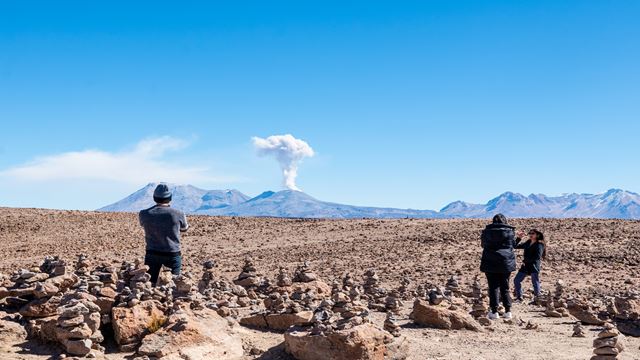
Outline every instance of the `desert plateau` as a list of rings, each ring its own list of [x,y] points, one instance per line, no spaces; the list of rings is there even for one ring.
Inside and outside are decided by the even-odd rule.
[[[330,220],[189,216],[191,227],[182,239],[183,273],[174,279],[163,272],[156,287],[150,284],[143,264],[144,238],[136,214],[3,208],[0,214],[0,298],[0,359],[54,359],[74,356],[113,359],[385,359],[589,359],[597,347],[616,354],[601,354],[602,359],[640,359],[640,221],[581,219],[512,219],[518,229],[539,228],[548,236],[548,258],[543,262],[542,282],[544,297],[538,304],[529,304],[531,297],[514,307],[514,320],[486,321],[486,281],[479,270],[480,249],[479,236],[487,220],[374,219]]]

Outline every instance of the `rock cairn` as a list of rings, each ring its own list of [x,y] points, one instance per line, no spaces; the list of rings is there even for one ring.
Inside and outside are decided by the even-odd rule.
[[[78,292],[65,297],[58,309],[59,316],[57,320],[55,331],[56,338],[63,346],[68,354],[84,356],[90,353],[92,349],[104,352],[104,348],[99,345],[104,339],[102,334],[99,329],[101,320],[100,309],[92,300],[96,300],[91,295]]]
[[[243,287],[249,291],[255,291],[259,287],[263,285],[263,279],[261,275],[262,274],[258,274],[255,266],[252,259],[249,257],[245,259],[245,262],[241,272],[236,279],[234,283]]]
[[[369,308],[380,311],[385,311],[386,309],[384,302],[387,292],[385,289],[380,286],[380,281],[379,276],[375,269],[370,269],[365,272],[364,276],[364,280],[363,287],[364,295],[368,301]]]
[[[398,293],[402,300],[409,300],[415,297],[415,292],[410,292],[409,287],[411,283],[411,279],[406,275],[404,275],[401,279],[400,285],[397,290]]]
[[[461,295],[461,291],[458,278],[456,275],[452,275],[447,281],[447,282],[445,286],[446,291],[445,294],[450,297],[455,296],[460,297]]]
[[[383,325],[383,329],[388,332],[392,334],[394,337],[398,337],[401,335],[400,330],[400,326],[397,321],[396,315],[392,312],[387,312],[386,318]]]
[[[205,306],[218,312],[218,314],[224,317],[238,314],[237,308],[256,306],[258,297],[253,290],[247,291],[243,286],[231,283],[224,279],[216,277],[215,273],[216,263],[212,260],[208,260],[203,263],[203,274],[198,283],[198,293],[192,290],[189,295],[192,302],[194,299],[198,306]],[[257,275],[255,268],[252,263],[246,264],[243,270],[244,275],[238,276],[243,278],[245,284],[256,284],[255,279]],[[186,290],[187,284],[181,284],[183,291]],[[249,285],[252,290],[255,285]],[[200,293],[203,297],[198,297]],[[246,280],[250,278],[254,279]]]
[[[284,267],[280,267],[279,270],[276,280],[276,285],[279,287],[288,287],[292,285],[293,283],[292,279],[291,279],[286,270]]]
[[[300,282],[304,283],[311,282],[317,280],[317,276],[311,269],[310,263],[305,260],[302,265],[297,268],[294,273],[293,282]]]
[[[137,258],[134,263],[123,262],[120,269],[119,279],[116,287],[119,293],[116,306],[125,307],[133,307],[143,301],[152,299],[153,293],[154,295],[153,287],[150,281],[151,277],[148,273],[149,267],[145,265]]]
[[[471,294],[472,296],[472,311],[469,313],[475,318],[479,318],[483,317],[487,314],[488,308],[485,302],[484,294],[483,294],[480,282],[477,275],[476,275],[472,284]]]
[[[398,313],[401,309],[403,305],[403,303],[401,299],[401,293],[397,290],[394,290],[390,291],[385,299],[385,309],[390,312]]]
[[[617,359],[618,355],[624,350],[623,337],[615,327],[611,323],[606,323],[603,330],[598,334],[596,339],[593,342],[594,351],[593,349],[594,356],[591,357],[591,360],[608,360]]]
[[[579,321],[574,324],[572,337],[579,337],[581,338],[586,337],[586,333],[584,328],[580,322]]]

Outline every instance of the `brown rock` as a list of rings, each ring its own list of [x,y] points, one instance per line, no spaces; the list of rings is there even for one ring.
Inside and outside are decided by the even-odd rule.
[[[482,327],[468,314],[457,311],[453,311],[440,306],[433,306],[423,300],[415,299],[413,310],[410,317],[416,323],[421,325],[435,328],[452,330],[465,329],[475,331],[482,331]]]
[[[119,345],[129,344],[138,342],[153,329],[152,328],[166,322],[166,317],[163,311],[159,307],[159,303],[150,299],[149,301],[144,301],[131,308],[125,307],[114,307],[112,310],[112,324],[114,332],[114,338]]]
[[[240,324],[249,327],[266,328],[283,331],[294,325],[301,326],[310,325],[313,319],[313,312],[309,311],[301,311],[303,312],[288,314],[289,313],[279,314],[257,314],[240,319]]]
[[[567,309],[569,313],[584,324],[589,325],[603,325],[604,321],[600,320],[591,310],[587,304],[579,303],[570,303]]]
[[[301,360],[324,360],[328,359],[337,360],[354,360],[358,359],[377,360],[384,360],[388,351],[386,344],[392,342],[393,336],[369,323],[367,323],[347,330],[335,331],[325,335],[311,335],[310,332],[301,328],[293,328],[285,333],[285,350],[295,358]]]
[[[218,359],[222,360],[241,359],[244,354],[241,340],[236,336],[231,336],[231,330],[227,321],[213,311],[206,309],[197,316],[192,314],[179,316],[175,315],[171,316],[166,325],[158,331],[145,337],[138,351],[139,355],[160,358],[164,360],[195,359]]]
[[[22,316],[27,317],[47,317],[52,316],[57,314],[57,310],[60,303],[60,297],[53,297],[49,298],[43,298],[34,300],[28,303],[22,307],[19,311]]]

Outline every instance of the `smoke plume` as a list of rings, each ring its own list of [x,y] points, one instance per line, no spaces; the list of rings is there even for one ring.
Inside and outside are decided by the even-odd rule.
[[[264,156],[273,156],[278,162],[283,172],[283,181],[287,189],[300,191],[296,184],[296,180],[299,163],[305,158],[314,156],[314,151],[304,140],[297,139],[290,134],[285,135],[274,135],[266,138],[254,137],[252,138],[254,146],[257,150],[259,155]]]

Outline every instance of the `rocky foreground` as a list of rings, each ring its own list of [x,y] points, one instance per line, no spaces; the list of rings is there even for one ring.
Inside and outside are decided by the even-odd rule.
[[[589,359],[640,359],[640,294],[638,290],[638,222],[581,220],[517,220],[516,225],[541,228],[551,240],[549,258],[544,265],[543,284],[546,294],[535,303],[517,305],[513,321],[488,321],[484,279],[477,270],[478,237],[483,221],[394,220],[313,221],[193,217],[193,229],[185,239],[186,270],[178,277],[165,270],[156,284],[150,284],[147,269],[139,260],[143,248],[134,215],[4,209],[0,223],[1,267],[5,274],[0,276],[0,358],[88,357],[114,359],[455,359]]]

